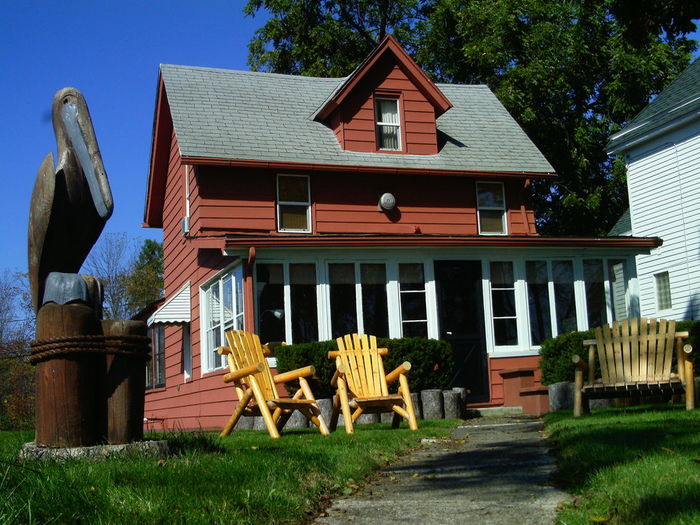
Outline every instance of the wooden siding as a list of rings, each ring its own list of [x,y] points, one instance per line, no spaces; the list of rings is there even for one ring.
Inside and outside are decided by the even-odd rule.
[[[312,203],[312,232],[320,234],[357,233],[398,234],[415,233],[417,227],[424,234],[447,234],[476,235],[478,231],[476,205],[475,180],[470,178],[438,176],[411,176],[355,174],[352,178],[331,173],[318,173],[310,176]],[[276,173],[268,170],[250,170],[231,168],[199,167],[197,180],[200,189],[196,198],[192,202],[192,232],[204,235],[219,233],[276,233]],[[528,181],[506,180],[508,231],[510,235],[537,235]],[[393,193],[397,201],[397,210],[384,213],[378,209],[379,196],[386,192]]]
[[[633,236],[660,236],[664,244],[647,255],[641,255],[636,258],[639,284],[641,313],[645,316],[659,316],[679,320],[700,318],[700,201],[697,197],[700,192],[700,123],[696,122],[687,127],[650,142],[631,153],[631,159],[628,164],[628,184]],[[656,287],[654,274],[669,271],[673,309],[657,311]]]
[[[397,97],[399,101],[401,124],[401,151],[385,154],[398,154],[402,153],[431,155],[438,152],[435,109],[429,101],[405,74],[394,57],[386,56],[377,63],[372,71],[360,82],[355,90],[344,103],[328,120],[328,124],[334,131],[342,148],[353,151],[364,152],[377,152],[374,100],[375,95],[382,96]]]
[[[182,235],[180,221],[185,215],[185,182],[186,168],[181,163],[177,137],[172,134],[163,216],[164,274],[166,300],[179,290],[187,281],[191,282],[192,319],[190,325],[190,333],[192,364],[192,378],[185,382],[183,371],[182,326],[165,326],[165,387],[147,391],[145,411],[145,429],[160,430],[211,428],[220,428],[232,411],[235,398],[235,390],[222,382],[223,371],[202,375],[200,335],[200,311],[199,286],[234,260],[229,257],[223,257],[218,250],[198,250]],[[191,217],[195,219],[201,201],[195,169],[189,169]]]

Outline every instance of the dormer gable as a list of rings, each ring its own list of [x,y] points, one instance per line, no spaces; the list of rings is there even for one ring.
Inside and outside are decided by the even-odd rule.
[[[387,35],[373,51],[334,91],[313,115],[313,119],[324,123],[333,129],[342,149],[352,151],[378,153],[401,153],[427,155],[438,153],[438,147],[436,119],[453,106],[449,100],[391,35]]]

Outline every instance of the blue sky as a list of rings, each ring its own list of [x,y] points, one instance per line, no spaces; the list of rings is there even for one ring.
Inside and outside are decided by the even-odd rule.
[[[175,0],[68,1],[22,0],[3,3],[0,24],[0,87],[6,98],[0,109],[0,156],[6,165],[1,174],[0,206],[4,219],[0,223],[0,235],[4,242],[0,269],[26,271],[26,236],[30,195],[38,168],[45,155],[56,147],[50,119],[50,109],[54,93],[62,87],[73,86],[83,91],[88,104],[115,201],[115,212],[104,232],[126,232],[133,237],[161,239],[161,230],[141,228],[148,166],[158,67],[159,63],[167,63],[239,69],[247,69],[247,44],[256,29],[264,23],[264,17],[247,18],[242,15],[243,0],[209,0],[202,2]]]
[[[105,227],[105,232],[126,232],[133,237],[161,239],[161,229],[141,229],[159,63],[167,63],[240,69],[247,69],[247,45],[255,30],[264,23],[263,17],[247,18],[242,15],[243,1],[211,1],[206,2],[123,0],[118,2],[22,0],[15,2],[4,2],[0,19],[0,88],[7,98],[0,108],[0,156],[6,164],[1,173],[0,205],[4,218],[0,223],[0,237],[4,242],[0,269],[26,271],[26,242],[29,201],[36,173],[45,155],[56,148],[50,117],[53,94],[62,87],[72,86],[81,90],[86,98],[115,201],[114,214]]]

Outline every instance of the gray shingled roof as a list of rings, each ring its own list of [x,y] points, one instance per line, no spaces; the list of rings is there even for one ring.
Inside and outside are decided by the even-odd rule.
[[[628,208],[620,217],[613,227],[612,227],[608,233],[608,236],[624,236],[631,235],[632,229],[631,222],[630,209]]]
[[[692,113],[697,113],[700,109],[700,59],[695,61],[687,68],[663,91],[626,125],[622,130],[611,137],[606,150],[619,152],[627,148],[623,147],[655,129]]]
[[[437,85],[455,106],[438,119],[438,130],[447,136],[445,144],[437,155],[388,155],[345,151],[341,149],[332,130],[310,117],[344,79],[332,79],[170,65],[161,65],[161,71],[182,156],[342,165],[432,169],[553,173],[552,167],[488,88],[482,85]]]

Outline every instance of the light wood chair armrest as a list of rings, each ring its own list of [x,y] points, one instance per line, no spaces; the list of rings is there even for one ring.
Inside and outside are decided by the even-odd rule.
[[[336,358],[336,370],[333,375],[330,382],[331,386],[336,387],[339,377],[345,373],[345,370],[339,358]]]
[[[298,379],[302,377],[307,377],[315,375],[315,366],[308,366],[282,373],[272,377],[276,384],[283,383]]]
[[[586,372],[589,368],[587,363],[578,355],[573,355],[572,357],[572,361],[576,367],[577,367],[584,372]]]
[[[597,340],[595,339],[588,339],[583,341],[583,345],[587,347],[597,345]]]
[[[262,349],[263,355],[267,357],[272,355],[272,354],[277,347],[282,346],[287,346],[286,342],[272,341],[274,342],[268,342],[263,345],[262,344]]]
[[[233,382],[239,380],[248,375],[255,374],[253,373],[261,372],[265,369],[265,365],[262,363],[257,363],[259,364],[252,365],[234,372],[227,373],[223,377],[224,382],[227,383]]]
[[[398,379],[400,375],[407,373],[411,368],[410,362],[404,362],[391,372],[386,375],[386,379],[387,385]]]
[[[678,338],[688,338],[689,336],[689,332],[687,331],[679,331],[675,332],[675,337]]]
[[[218,347],[216,350],[219,355],[223,355],[230,354],[231,352],[230,348],[226,346],[220,346],[222,347]]]
[[[340,354],[340,352],[336,350],[337,351],[329,351],[327,355],[329,359],[333,359],[337,358]],[[379,347],[378,352],[380,356],[384,356],[388,355],[388,351],[389,352],[387,348],[380,348]]]

